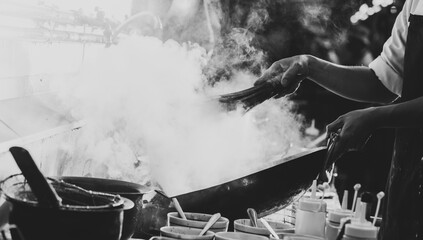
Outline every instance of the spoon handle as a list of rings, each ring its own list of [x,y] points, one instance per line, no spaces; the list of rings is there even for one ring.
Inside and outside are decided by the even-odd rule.
[[[273,229],[269,224],[264,218],[262,218],[260,219],[263,224],[269,231],[273,236],[276,239],[280,239],[276,232]]]
[[[199,236],[203,236],[215,223],[219,218],[220,220],[221,214],[219,213],[217,213],[213,215],[209,220],[203,229],[200,233]]]
[[[248,215],[250,219],[250,224],[251,222],[252,227],[256,227],[258,226],[257,221],[257,212],[252,208],[248,208],[247,211]]]
[[[177,211],[182,219],[186,220],[187,219],[183,211],[181,206],[180,206],[179,202],[176,198],[172,198],[172,200]]]

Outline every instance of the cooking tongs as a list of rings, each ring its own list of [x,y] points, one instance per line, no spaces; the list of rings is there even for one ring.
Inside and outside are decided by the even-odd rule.
[[[241,104],[247,111],[259,104],[271,98],[276,97],[281,97],[291,93],[279,83],[273,84],[275,83],[266,82],[265,83],[237,92],[221,95],[218,100],[223,105],[225,105],[228,110],[232,110],[236,109],[237,105]]]

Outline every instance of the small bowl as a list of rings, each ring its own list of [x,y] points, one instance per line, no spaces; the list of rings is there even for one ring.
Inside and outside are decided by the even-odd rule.
[[[213,216],[209,214],[195,213],[186,212],[185,215],[187,219],[186,220],[181,218],[177,212],[171,212],[167,214],[168,220],[168,226],[180,226],[199,229],[203,229],[209,220],[209,219]],[[225,218],[226,217],[221,217],[209,230],[215,233],[220,232],[226,232],[228,229],[229,223],[229,219]]]
[[[324,240],[324,238],[322,238],[314,236],[298,234],[290,233],[277,233],[279,239],[290,240]],[[273,240],[277,240],[271,235],[270,234],[270,239]]]
[[[174,238],[159,236],[154,236],[149,239],[150,240],[176,240]]]
[[[160,228],[161,236],[166,237],[168,237],[176,239],[197,240],[211,240],[215,237],[215,233],[211,231],[207,231],[203,236],[198,236],[202,230],[200,229],[184,227],[166,226],[168,227],[164,227]]]
[[[215,240],[268,240],[268,237],[261,236],[257,235],[239,232],[219,232],[221,233],[216,233],[215,238]]]
[[[261,221],[258,221],[258,227],[252,227],[251,225],[251,221],[248,219],[239,219],[234,221],[234,228],[235,232],[241,232],[259,235],[266,236],[266,238],[270,234]],[[272,221],[267,221],[272,228],[278,233],[293,233],[295,232],[295,228],[290,224],[283,223]]]

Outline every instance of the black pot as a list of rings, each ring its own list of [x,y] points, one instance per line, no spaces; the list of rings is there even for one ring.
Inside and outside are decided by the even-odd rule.
[[[9,223],[17,225],[25,240],[55,240],[59,239],[64,240],[91,240],[95,239],[102,240],[119,240],[121,235],[123,216],[123,200],[118,196],[114,196],[106,194],[85,195],[71,189],[64,189],[56,190],[59,195],[63,200],[62,205],[58,207],[43,207],[38,204],[23,176],[19,174],[10,176],[2,182],[1,188],[7,200],[12,203],[12,209],[9,219]],[[66,202],[66,195],[72,195],[72,199],[79,202]],[[12,239],[21,239],[20,236],[15,235]]]
[[[132,236],[137,237],[143,236],[139,229],[141,228],[142,221],[143,197],[144,194],[150,192],[150,189],[142,185],[130,182],[123,181],[110,179],[96,178],[89,177],[67,176],[63,176],[59,177],[56,177],[56,179],[62,180],[67,183],[73,184],[83,188],[95,191],[104,192],[113,194],[117,194],[132,201],[135,205],[134,207],[129,209],[125,208],[124,212],[123,225],[121,240],[126,240],[131,238]]]

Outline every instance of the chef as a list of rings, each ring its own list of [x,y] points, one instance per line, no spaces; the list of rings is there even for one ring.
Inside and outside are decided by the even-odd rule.
[[[396,136],[391,166],[386,188],[387,196],[384,209],[382,225],[379,234],[379,239],[423,239],[423,166],[422,162],[423,152],[423,0],[407,0],[394,25],[391,37],[385,42],[382,53],[369,66],[351,67],[337,65],[309,55],[300,55],[280,60],[272,64],[257,81],[256,85],[268,82],[279,84],[293,92],[298,88],[301,81],[306,78],[335,93],[345,98],[357,101],[387,104],[382,106],[353,111],[341,116],[328,126],[328,132],[338,132],[339,136],[334,153],[336,159],[347,151],[360,149],[372,132],[378,128],[396,128]]]

